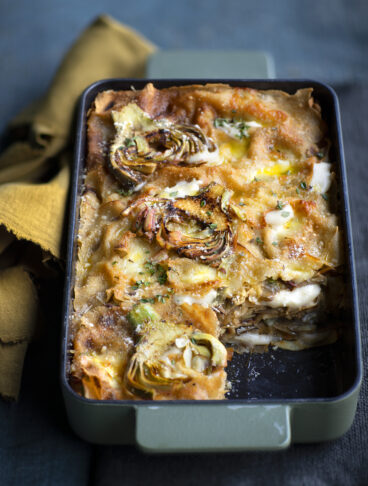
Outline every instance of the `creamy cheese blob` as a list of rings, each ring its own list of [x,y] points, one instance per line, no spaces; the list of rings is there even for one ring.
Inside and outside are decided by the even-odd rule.
[[[221,124],[216,127],[228,135],[233,138],[242,138],[242,136],[247,135],[247,129],[253,127],[257,128],[263,126],[255,121],[234,121],[222,119]]]
[[[294,213],[291,205],[287,203],[281,208],[283,209],[278,209],[268,212],[265,217],[265,220],[267,224],[275,228],[282,226],[287,222],[294,217]]]
[[[276,341],[281,339],[271,335],[261,335],[256,333],[246,332],[244,333],[239,335],[235,338],[236,340],[248,345],[252,346],[259,345],[269,345],[272,341]]]
[[[189,182],[185,181],[180,181],[174,186],[165,188],[160,192],[159,197],[173,200],[178,198],[182,198],[188,196],[194,196],[199,192],[200,188],[204,183],[200,180],[193,179],[193,180]]]
[[[214,166],[222,164],[223,160],[221,156],[218,148],[211,152],[206,147],[203,151],[193,154],[187,158],[187,162],[195,164],[201,163],[205,163],[210,166]]]
[[[331,164],[326,162],[320,162],[314,164],[313,169],[313,174],[310,183],[314,190],[319,193],[323,193],[327,192],[331,185],[332,180],[331,169]]]
[[[259,123],[255,121],[249,121],[245,122],[246,126],[249,127],[261,127],[263,126]]]
[[[295,309],[309,307],[313,306],[317,297],[320,295],[321,289],[319,285],[315,284],[310,284],[291,290],[283,290],[277,293],[270,302],[266,303],[271,307],[287,307],[290,309]]]
[[[198,304],[204,307],[209,307],[217,297],[217,293],[216,290],[212,289],[209,292],[202,297],[194,297],[190,295],[185,294],[179,295],[175,295],[174,298],[175,304],[176,302],[179,306],[180,305],[185,303],[190,305],[194,304]]]

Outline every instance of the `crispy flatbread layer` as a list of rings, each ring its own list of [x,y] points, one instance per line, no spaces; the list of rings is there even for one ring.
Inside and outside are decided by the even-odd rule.
[[[142,91],[104,91],[97,96],[89,110],[86,171],[80,206],[72,336],[71,381],[75,389],[86,397],[101,399],[223,399],[228,387],[225,368],[233,352],[266,351],[269,346],[298,350],[334,342],[340,333],[338,312],[343,303],[341,233],[338,220],[334,161],[329,160],[329,142],[327,128],[311,89],[302,89],[293,94],[272,90],[263,91],[220,84],[196,85],[158,89],[149,83]]]

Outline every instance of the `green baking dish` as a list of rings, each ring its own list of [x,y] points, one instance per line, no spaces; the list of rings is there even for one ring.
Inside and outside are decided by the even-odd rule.
[[[96,82],[84,91],[79,108],[74,169],[71,190],[67,266],[64,295],[61,379],[63,393],[70,424],[79,437],[91,442],[102,444],[135,444],[143,450],[151,452],[204,452],[284,449],[293,443],[326,441],[337,438],[346,432],[353,422],[362,378],[362,367],[358,309],[345,164],[344,160],[338,100],[333,90],[324,84],[309,80],[147,80],[112,79]],[[236,355],[226,370],[233,386],[227,400],[211,401],[114,401],[86,399],[75,393],[68,382],[69,348],[68,327],[72,306],[76,249],[76,239],[86,146],[86,114],[97,93],[108,89],[123,90],[133,87],[140,90],[149,81],[159,88],[177,85],[198,84],[209,82],[224,82],[234,86],[246,86],[258,89],[280,89],[290,93],[300,88],[312,87],[328,126],[332,142],[331,157],[336,163],[336,171],[340,189],[340,207],[345,239],[346,267],[345,279],[349,300],[349,307],[343,317],[346,324],[343,335],[336,344],[296,352],[281,350],[272,350],[266,354]]]

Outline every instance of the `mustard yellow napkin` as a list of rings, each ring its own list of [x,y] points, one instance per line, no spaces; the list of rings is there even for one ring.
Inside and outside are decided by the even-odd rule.
[[[33,281],[38,276],[31,261],[29,266],[24,258],[18,260],[22,263],[14,266],[14,258],[7,257],[18,240],[26,240],[40,246],[42,250],[56,258],[62,258],[61,243],[72,153],[70,145],[72,120],[77,100],[83,89],[96,80],[113,77],[137,78],[144,76],[146,60],[155,49],[153,45],[129,28],[106,16],[100,16],[83,33],[65,56],[45,96],[22,112],[10,123],[10,132],[16,135],[14,140],[0,156],[0,293],[0,395],[9,398],[18,398],[24,356],[38,319],[38,309],[37,294]]]

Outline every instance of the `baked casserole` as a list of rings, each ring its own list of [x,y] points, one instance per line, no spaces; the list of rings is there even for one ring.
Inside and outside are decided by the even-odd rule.
[[[89,111],[85,178],[81,199],[71,335],[70,381],[74,389],[89,399],[223,399],[231,384],[226,381],[226,366],[234,353],[267,351],[270,346],[295,351],[336,342],[340,332],[339,312],[344,303],[341,239],[337,214],[337,195],[333,162],[329,160],[329,142],[327,128],[311,89],[300,89],[294,94],[273,90],[266,91],[215,84],[174,87],[158,90],[150,83],[142,91],[104,91],[98,94]]]

